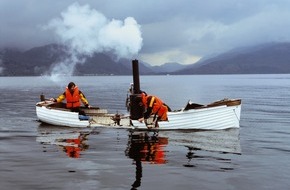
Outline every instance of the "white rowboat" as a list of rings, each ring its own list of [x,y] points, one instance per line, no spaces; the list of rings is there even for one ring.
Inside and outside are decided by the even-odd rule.
[[[158,121],[158,127],[152,122],[153,118],[149,118],[146,123],[141,123],[137,120],[131,120],[129,114],[125,115],[109,114],[106,109],[93,108],[89,109],[83,107],[82,109],[90,119],[88,120],[82,120],[77,112],[72,112],[68,109],[66,109],[64,103],[56,103],[49,101],[41,101],[36,104],[36,111],[37,117],[41,122],[53,125],[73,127],[110,127],[134,129],[145,130],[168,130],[219,130],[231,128],[240,128],[241,103],[241,99],[225,99],[206,105],[193,104],[189,102],[185,108],[176,111],[168,112],[168,121]]]

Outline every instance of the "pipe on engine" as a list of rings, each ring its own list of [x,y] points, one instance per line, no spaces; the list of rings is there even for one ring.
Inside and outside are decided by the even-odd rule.
[[[138,59],[137,61],[136,59],[132,61],[133,79],[133,92],[130,96],[130,117],[132,120],[136,120],[143,117],[144,109],[143,105],[141,103],[141,92],[140,88],[139,71],[139,66]]]
[[[136,59],[132,61],[133,78],[133,91],[134,89],[133,93],[135,94],[139,94],[141,93],[140,88],[139,72],[139,66],[138,59],[137,61]]]

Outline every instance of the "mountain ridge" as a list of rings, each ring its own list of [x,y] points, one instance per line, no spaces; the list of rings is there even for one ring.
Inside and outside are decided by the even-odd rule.
[[[253,46],[245,48],[241,48],[235,49],[212,58],[207,59],[196,63],[196,65],[189,65],[186,69],[172,73],[175,74],[277,74],[290,73],[290,43],[270,43],[268,44],[264,44],[257,46]]]
[[[181,75],[204,74],[275,74],[290,73],[290,43],[286,42],[282,43],[271,43],[248,47],[241,47],[206,59],[202,59],[196,63],[188,65],[184,65],[177,63],[165,63],[159,66],[153,66],[140,60],[139,61],[139,69],[141,75],[160,75],[164,74]],[[65,60],[68,55],[66,47],[55,44],[49,44],[47,45],[33,48],[26,51],[21,51],[17,49],[4,49],[0,51],[0,76],[31,76],[48,75],[54,66]],[[85,62],[81,64],[77,64],[72,75],[131,75],[132,73],[131,60],[127,59],[114,60],[111,56],[101,53],[94,53],[91,57],[87,57]]]

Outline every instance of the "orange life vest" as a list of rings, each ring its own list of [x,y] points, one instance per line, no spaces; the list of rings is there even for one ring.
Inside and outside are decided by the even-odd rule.
[[[80,96],[78,87],[76,86],[75,86],[73,94],[72,95],[70,91],[67,86],[66,90],[66,94],[65,92],[66,98],[66,102],[67,100],[66,107],[69,108],[76,108],[81,106],[80,100]]]
[[[144,105],[148,105],[146,106],[152,108],[152,114],[155,114],[159,116],[157,117],[159,117],[161,121],[166,121],[168,120],[167,115],[168,110],[167,106],[165,106],[161,99],[157,98],[159,97],[154,96],[146,96],[146,101],[147,103]],[[148,103],[147,101],[149,97],[151,97],[150,103],[149,101]]]

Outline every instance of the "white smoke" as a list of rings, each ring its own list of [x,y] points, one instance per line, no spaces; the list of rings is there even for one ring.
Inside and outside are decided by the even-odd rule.
[[[57,82],[60,77],[65,76],[72,76],[74,72],[75,65],[79,63],[81,64],[85,62],[85,60],[86,59],[78,57],[75,53],[73,54],[68,54],[68,57],[67,57],[63,60],[60,62],[56,63],[52,69],[51,68],[51,72],[52,80],[56,82]]]
[[[56,34],[60,37],[61,42],[69,48],[71,57],[66,60],[53,69],[52,72],[60,74],[65,71],[65,74],[72,74],[75,66],[79,62],[84,62],[84,60],[78,60],[77,57],[92,56],[94,53],[107,52],[113,53],[117,59],[122,58],[131,58],[139,52],[142,46],[142,41],[140,26],[133,17],[127,17],[124,21],[112,19],[112,20],[107,19],[103,14],[93,9],[91,9],[89,5],[79,5],[79,3],[75,3],[70,5],[67,10],[61,13],[61,18],[52,19],[45,28],[54,30]]]

